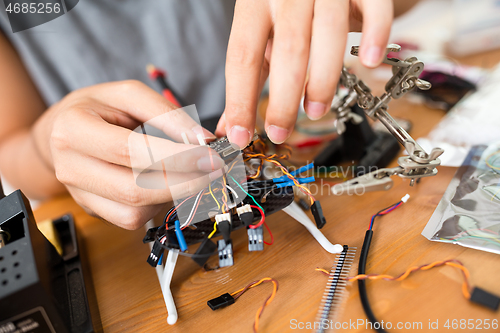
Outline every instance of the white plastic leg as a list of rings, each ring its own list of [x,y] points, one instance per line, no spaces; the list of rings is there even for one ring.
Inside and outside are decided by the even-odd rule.
[[[173,274],[178,256],[178,250],[170,250],[165,261],[165,265],[162,264],[164,263],[160,261],[156,268],[157,275],[159,280],[161,289],[164,299],[168,315],[167,320],[168,324],[172,325],[175,324],[178,318],[177,310],[175,304],[170,288],[170,285]],[[145,226],[147,230],[148,229],[154,227],[153,220],[149,220]],[[150,243],[151,248],[153,243]]]
[[[288,206],[282,210],[303,225],[326,251],[330,253],[339,253],[343,251],[343,246],[339,244],[332,244],[321,232],[302,209],[298,205],[297,203],[293,202]]]
[[[176,306],[170,289],[170,285],[171,281],[174,271],[179,252],[178,250],[169,250],[165,264],[165,268],[161,277],[160,283],[166,306],[168,314],[167,320],[168,324],[172,325],[176,323],[178,316]]]

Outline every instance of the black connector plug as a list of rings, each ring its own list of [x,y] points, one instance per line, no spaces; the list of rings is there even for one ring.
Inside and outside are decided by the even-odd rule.
[[[217,224],[217,228],[220,232],[222,234],[223,238],[226,243],[227,244],[231,242],[230,233],[231,235],[231,225],[229,221],[222,221]]]
[[[500,297],[497,296],[483,289],[476,287],[475,286],[471,295],[470,300],[470,301],[489,308],[493,310],[498,310],[498,309],[500,305]]]
[[[156,267],[164,251],[164,249],[159,241],[160,240],[155,240],[150,254],[147,260],[147,261],[152,267]]]
[[[326,224],[326,220],[323,214],[322,208],[320,202],[318,201],[314,201],[313,205],[311,207],[311,211],[313,215],[318,229],[320,229]]]
[[[221,308],[234,304],[235,300],[229,293],[226,293],[216,298],[207,301],[207,305],[214,311],[220,308]]]

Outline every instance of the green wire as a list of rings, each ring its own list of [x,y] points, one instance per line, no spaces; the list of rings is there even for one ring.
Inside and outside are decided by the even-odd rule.
[[[246,191],[244,189],[231,175],[230,176],[233,180],[243,192],[253,200],[256,205],[262,209],[262,211],[264,211],[263,207],[255,200],[255,198]]]

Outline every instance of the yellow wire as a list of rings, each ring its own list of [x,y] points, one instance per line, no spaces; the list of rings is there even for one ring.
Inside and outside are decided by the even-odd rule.
[[[210,233],[208,237],[209,239],[215,234],[217,226],[217,222],[214,223],[214,228],[212,232]]]
[[[218,204],[218,200],[215,197],[213,193],[211,188],[211,184],[209,184],[209,191],[211,195],[216,203],[219,211],[220,209],[221,208],[219,202]]]

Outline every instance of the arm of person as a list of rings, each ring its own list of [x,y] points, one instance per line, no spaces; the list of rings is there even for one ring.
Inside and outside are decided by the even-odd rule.
[[[28,74],[18,55],[5,36],[0,31],[0,99],[2,103],[0,110],[0,170],[3,176],[16,188],[22,189],[30,197],[36,199],[43,199],[64,192],[65,188],[56,178],[53,170],[43,159],[37,148],[32,132],[32,128],[36,121],[43,113],[46,107],[41,97]]]
[[[135,81],[123,81],[106,83],[88,87],[74,91],[46,110],[43,102],[16,54],[3,35],[0,40],[0,98],[3,104],[0,110],[0,167],[7,180],[31,197],[44,198],[67,190],[73,197],[90,215],[98,216],[125,229],[137,229],[157,214],[174,195],[179,198],[194,194],[222,175],[223,162],[213,151],[181,143],[184,135],[192,142],[198,142],[199,134],[206,138],[214,136],[199,125],[185,112],[169,102],[162,96],[142,83]],[[142,134],[140,125],[147,122],[165,133],[165,138]],[[153,187],[138,186],[132,169],[145,171],[145,177],[152,179]],[[182,184],[173,187],[169,184]]]

